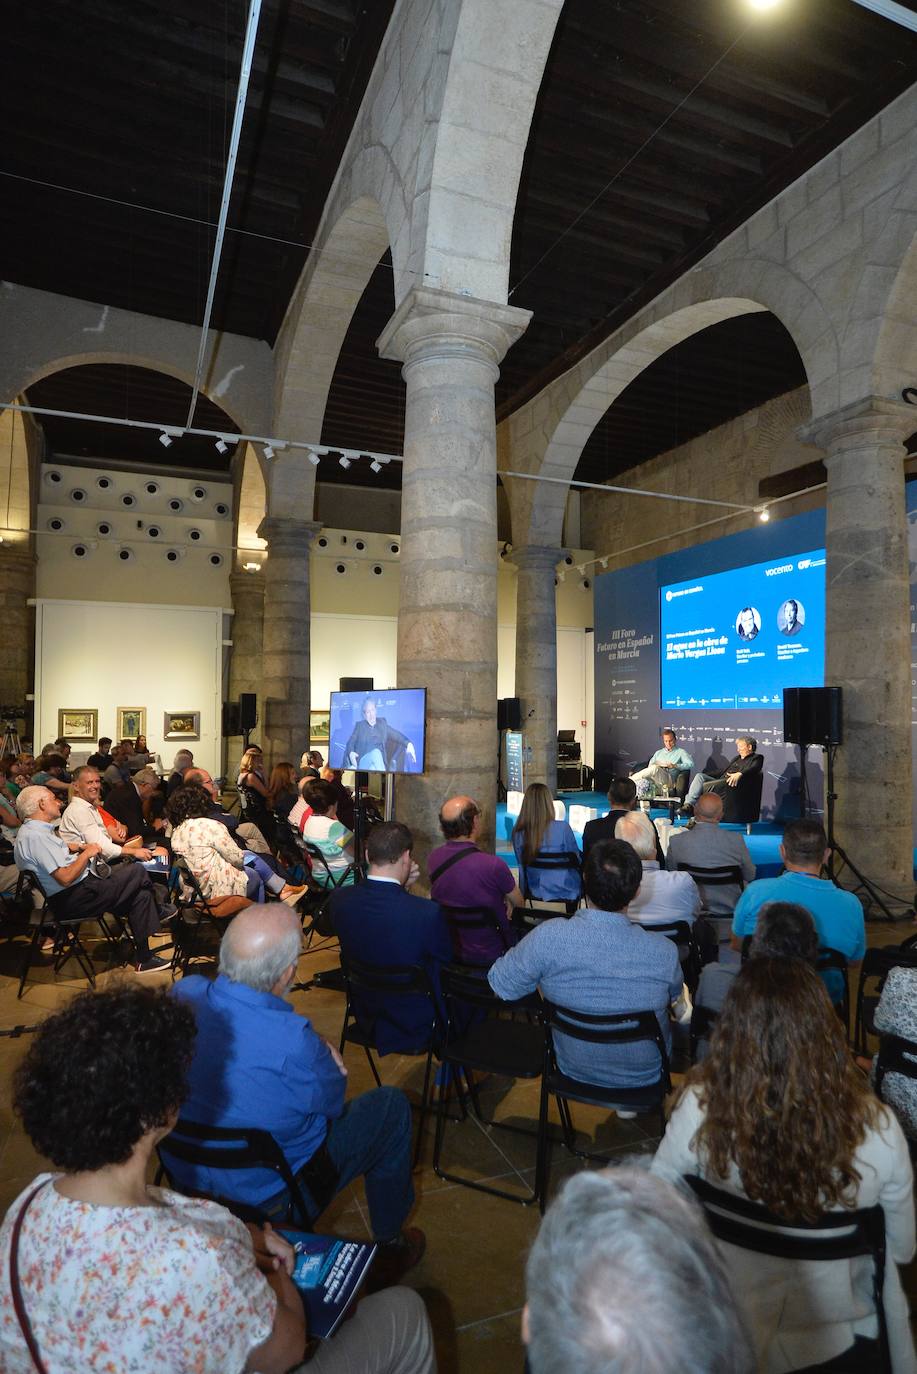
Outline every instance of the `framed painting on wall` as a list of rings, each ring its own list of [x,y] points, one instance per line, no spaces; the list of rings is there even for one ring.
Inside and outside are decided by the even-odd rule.
[[[329,743],[330,711],[327,707],[323,709],[314,709],[310,711],[310,745]]]
[[[200,738],[200,712],[190,711],[164,712],[163,738],[171,740],[178,739],[196,740]]]
[[[135,740],[138,736],[146,734],[146,708],[142,707],[132,708],[122,708],[118,707],[116,716],[117,722],[117,742],[123,739]]]
[[[58,735],[60,739],[77,742],[90,741],[96,741],[98,737],[98,709],[58,709]]]

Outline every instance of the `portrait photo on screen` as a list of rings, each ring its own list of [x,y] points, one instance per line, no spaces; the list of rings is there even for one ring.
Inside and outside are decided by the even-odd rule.
[[[806,615],[804,606],[798,599],[790,598],[783,602],[778,611],[777,622],[780,633],[787,636],[794,636],[801,632],[805,624]]]
[[[403,773],[422,773],[424,768],[425,732],[425,689],[389,689],[355,692],[331,692],[328,757],[329,767],[370,772]]]
[[[754,640],[761,628],[761,616],[757,608],[753,606],[746,606],[738,613],[735,623],[735,630],[739,637],[746,640]]]

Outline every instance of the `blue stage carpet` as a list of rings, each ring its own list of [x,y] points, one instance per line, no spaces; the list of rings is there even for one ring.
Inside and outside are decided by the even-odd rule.
[[[783,826],[770,822],[761,821],[753,825],[751,835],[744,836],[752,858],[756,865],[758,877],[778,876],[782,868],[779,849]],[[496,823],[497,853],[506,858],[513,853],[510,839],[514,818],[507,814],[505,803],[500,803],[497,808]],[[600,816],[608,812],[609,806],[606,794],[591,792],[565,793],[560,798],[569,809],[573,804],[596,808]],[[653,810],[649,813],[654,818],[668,815],[667,809]],[[744,833],[745,826],[729,825],[724,828]],[[683,826],[686,821],[675,821],[676,828]],[[581,833],[575,830],[579,839]]]

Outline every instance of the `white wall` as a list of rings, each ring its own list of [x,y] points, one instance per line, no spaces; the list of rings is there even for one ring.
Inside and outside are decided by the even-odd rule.
[[[147,738],[150,749],[160,753],[168,766],[180,746],[190,748],[197,762],[217,776],[220,771],[221,681],[223,609],[219,608],[37,599],[36,604],[35,739],[36,748],[58,736],[58,709],[98,709],[99,734],[116,738],[117,708],[144,706],[147,710]],[[166,711],[199,711],[202,719],[199,741],[172,741],[163,739],[163,716]],[[73,743],[74,752],[82,752],[83,746]]]

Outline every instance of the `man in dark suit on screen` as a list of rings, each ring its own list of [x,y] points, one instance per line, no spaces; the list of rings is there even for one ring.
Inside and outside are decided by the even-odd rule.
[[[439,967],[453,958],[452,945],[443,913],[437,903],[409,894],[404,887],[418,876],[412,858],[413,834],[402,822],[384,822],[370,828],[366,843],[368,874],[367,881],[334,892],[330,907],[334,928],[340,942],[343,964],[350,959],[383,966],[417,965],[427,970],[438,996]],[[360,992],[353,1005],[360,1027],[373,1028],[378,1051],[383,1054],[394,1052],[410,1053],[426,1046],[430,1032],[430,1013],[422,998]]]

